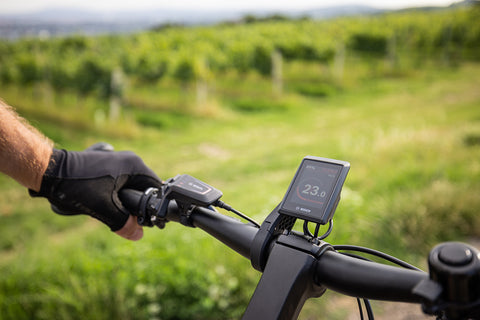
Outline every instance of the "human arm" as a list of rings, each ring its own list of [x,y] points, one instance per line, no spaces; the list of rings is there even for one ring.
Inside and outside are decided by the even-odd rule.
[[[0,172],[8,175],[27,188],[38,191],[42,182],[43,174],[47,168],[52,151],[53,144],[37,130],[31,126],[14,112],[12,108],[8,106],[0,100]]]
[[[70,215],[75,214],[88,214],[103,222],[118,235],[131,240],[139,240],[143,235],[143,229],[122,205],[118,198],[118,192],[122,187],[126,187],[141,190],[151,186],[160,186],[161,181],[143,162],[139,157],[130,152],[116,152],[96,151],[74,152],[70,151],[53,149],[53,144],[39,132],[22,119],[9,107],[4,103],[0,101],[0,171],[8,175],[29,189],[32,196],[40,196],[48,199],[58,213]]]

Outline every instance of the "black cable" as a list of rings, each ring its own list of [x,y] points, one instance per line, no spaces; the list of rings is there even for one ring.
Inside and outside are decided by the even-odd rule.
[[[334,246],[335,250],[346,250],[362,252],[371,254],[385,259],[408,269],[412,269],[417,271],[421,271],[421,270],[401,260],[383,253],[376,250],[371,249],[363,247],[354,246],[348,245],[338,245]],[[374,318],[373,311],[371,307],[370,301],[368,299],[364,299],[365,307],[367,311],[368,318],[373,320]],[[367,261],[372,261],[372,260],[362,256],[356,254],[350,253],[341,252],[342,254],[359,259]]]
[[[372,260],[356,254],[350,253],[341,252],[341,254],[351,257],[358,259],[360,259],[366,261],[372,262]]]
[[[321,240],[325,239],[330,234],[333,229],[333,220],[329,220],[329,227],[326,233],[319,237],[318,236],[318,235],[320,224],[317,224],[315,230],[315,234],[312,234],[308,228],[308,225],[309,221],[305,220],[303,226],[303,228],[304,234],[312,238],[312,240],[318,241]]]
[[[329,227],[326,233],[320,237],[317,238],[318,240],[322,240],[326,238],[330,234],[333,229],[333,220],[329,220]]]
[[[314,238],[318,238],[318,236],[320,225],[321,224],[317,223],[315,229],[314,234]]]
[[[367,310],[367,315],[369,320],[374,320],[374,317],[372,308],[369,300],[367,299],[363,299],[365,306],[366,312]]]
[[[360,318],[362,320],[364,320],[363,310],[361,302],[361,299],[360,298],[356,298],[359,310]]]
[[[339,250],[353,251],[365,253],[373,255],[381,258],[403,267],[409,269],[420,271],[421,270],[399,259],[379,251],[372,249],[358,246],[348,245],[334,245],[333,248],[338,251]],[[374,320],[373,311],[369,299],[363,299],[368,318],[369,320]],[[367,261],[373,261],[357,254],[341,252],[342,254],[359,259]],[[357,298],[357,302],[359,306],[360,314],[362,320],[363,318],[363,309],[359,298]]]
[[[376,250],[364,247],[351,245],[334,245],[333,248],[338,251],[343,250],[360,252],[376,256],[383,259],[391,262],[405,268],[418,271],[422,271],[422,270],[408,263],[397,258]]]
[[[374,317],[372,308],[369,300],[367,299],[363,299],[356,297],[358,298],[356,298],[359,310],[360,318],[362,320],[364,320],[364,315],[363,311],[362,302],[361,301],[363,300],[368,319],[370,320],[374,320]]]
[[[303,228],[304,234],[311,237],[312,238],[314,238],[314,236],[310,231],[308,228],[308,222],[306,219],[303,224]]]
[[[234,213],[239,216],[248,221],[257,227],[260,228],[260,224],[251,218],[237,210],[232,207],[224,202],[220,200],[217,200],[213,205],[221,208]]]

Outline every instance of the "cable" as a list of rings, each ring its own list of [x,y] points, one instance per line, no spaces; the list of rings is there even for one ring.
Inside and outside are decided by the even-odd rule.
[[[368,319],[373,320],[374,320],[374,317],[372,308],[369,300],[367,299],[363,299],[365,306],[366,312],[367,310]]]
[[[224,202],[220,200],[217,200],[213,205],[226,210],[234,213],[239,216],[248,221],[257,227],[260,228],[260,224],[251,218],[237,210],[232,207]]]
[[[313,238],[314,238],[314,235],[312,234],[308,228],[308,221],[305,220],[303,224],[303,228],[304,234]]]
[[[361,302],[361,299],[360,298],[356,298],[359,310],[360,318],[362,320],[364,320],[363,310]]]
[[[319,227],[320,229],[320,224],[317,224],[315,230],[314,234],[312,234],[308,228],[308,225],[309,221],[305,220],[303,226],[303,228],[304,234],[312,238],[312,240],[317,241],[319,241],[324,239],[330,234],[333,229],[333,220],[329,220],[329,227],[326,233],[319,237],[318,238]]]
[[[365,253],[378,257],[391,262],[405,268],[418,271],[422,271],[422,270],[408,263],[397,258],[376,250],[364,247],[351,245],[334,245],[333,248],[338,251],[340,250],[353,251]],[[367,260],[369,259],[364,258]]]
[[[313,237],[316,238],[318,238],[318,236],[320,225],[321,224],[317,223],[315,228],[314,235]]]
[[[364,247],[357,246],[351,245],[334,245],[333,248],[338,251],[339,250],[353,251],[365,253],[382,258],[393,263],[405,268],[414,270],[421,271],[420,269],[401,260],[397,258],[376,250]],[[367,313],[369,319],[373,320],[374,318],[373,311],[371,307],[370,301],[367,299],[363,299]],[[357,254],[350,253],[346,253],[342,252],[342,254],[359,259],[367,261],[373,261]],[[363,310],[361,306],[360,298],[357,298],[357,302],[359,307],[360,316],[363,320]]]
[[[363,320],[364,318],[364,314],[362,304],[362,299],[366,309],[367,317],[369,320],[374,320],[374,317],[372,308],[369,300],[367,299],[363,299],[357,297],[356,299],[357,301],[359,311],[360,319]]]
[[[329,220],[329,227],[326,233],[320,237],[317,238],[318,240],[322,240],[326,238],[330,234],[333,229],[333,220]]]

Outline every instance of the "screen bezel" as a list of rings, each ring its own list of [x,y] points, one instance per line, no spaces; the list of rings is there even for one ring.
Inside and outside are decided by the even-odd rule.
[[[333,215],[340,196],[340,193],[351,165],[348,162],[344,161],[312,156],[306,156],[302,161],[296,172],[282,201],[279,208],[279,213],[290,216],[296,217],[305,220],[322,224],[327,224],[331,219]],[[333,187],[329,196],[325,201],[326,202],[322,209],[312,213],[306,213],[299,211],[293,210],[284,207],[292,191],[295,192],[294,187],[301,174],[302,170],[308,161],[319,162],[330,165],[334,165],[339,169],[337,177],[333,184]]]

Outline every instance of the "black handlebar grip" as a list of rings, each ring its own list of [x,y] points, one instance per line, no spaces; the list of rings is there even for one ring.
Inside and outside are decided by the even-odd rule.
[[[129,189],[123,189],[119,191],[119,197],[121,201],[125,208],[126,208],[134,215],[138,215],[139,212],[139,208],[142,196],[143,196],[143,192],[137,190]]]

